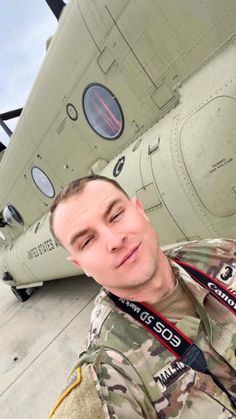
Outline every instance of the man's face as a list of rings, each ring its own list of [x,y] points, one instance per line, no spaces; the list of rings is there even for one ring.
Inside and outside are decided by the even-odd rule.
[[[153,280],[158,268],[158,251],[159,247],[157,237],[139,201],[135,198],[130,201],[122,192],[110,183],[99,180],[89,181],[85,187],[84,191],[79,195],[59,204],[54,215],[54,230],[57,237],[70,254],[69,260],[84,270],[88,275],[93,277],[97,282],[118,295],[125,297],[127,292],[134,291]]]

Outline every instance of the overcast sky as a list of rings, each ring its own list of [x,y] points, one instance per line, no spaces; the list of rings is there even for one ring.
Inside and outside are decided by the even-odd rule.
[[[46,40],[55,32],[57,25],[57,21],[47,4],[45,0],[0,0],[0,51],[1,55],[0,62],[0,113],[4,112],[24,106],[26,100],[45,55],[46,46]],[[7,136],[0,126],[0,141],[6,141]],[[7,122],[12,129],[16,121]]]

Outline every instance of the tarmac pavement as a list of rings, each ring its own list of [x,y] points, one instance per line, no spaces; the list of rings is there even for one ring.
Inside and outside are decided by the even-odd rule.
[[[27,302],[21,304],[13,294],[8,286],[0,282],[0,399],[0,419],[46,419],[64,386],[68,375],[78,359],[78,355],[82,348],[90,322],[90,314],[93,307],[93,301],[100,288],[92,279],[83,276],[47,282],[35,292]]]

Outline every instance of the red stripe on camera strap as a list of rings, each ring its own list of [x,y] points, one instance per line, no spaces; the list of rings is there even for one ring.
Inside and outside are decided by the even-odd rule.
[[[151,307],[144,303],[134,302],[120,298],[109,292],[109,295],[113,302],[121,309],[132,316],[135,319],[147,330],[155,337],[171,352],[175,355],[179,360],[183,355],[192,344],[193,342],[181,331],[177,328],[167,319]]]

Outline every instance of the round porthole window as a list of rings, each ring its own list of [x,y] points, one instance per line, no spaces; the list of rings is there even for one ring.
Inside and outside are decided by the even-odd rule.
[[[55,194],[55,191],[52,183],[48,177],[42,170],[37,167],[33,167],[31,170],[32,177],[34,182],[39,190],[46,196],[50,198],[53,198]]]
[[[3,218],[4,220],[8,225],[15,226],[19,224],[24,225],[24,221],[20,213],[13,204],[9,204],[4,208],[3,213]]]
[[[88,86],[84,93],[83,98],[83,107],[86,118],[89,124],[94,131],[100,136],[108,140],[114,140],[118,138],[122,133],[124,126],[124,120],[122,111],[120,106],[116,98],[105,86],[98,84],[93,84]]]
[[[68,103],[66,107],[66,109],[67,113],[71,120],[76,121],[78,118],[78,114],[77,110],[73,104],[69,103]]]

